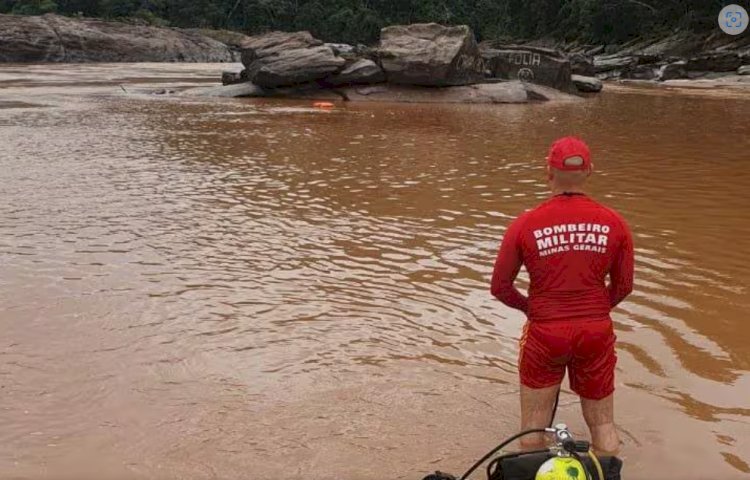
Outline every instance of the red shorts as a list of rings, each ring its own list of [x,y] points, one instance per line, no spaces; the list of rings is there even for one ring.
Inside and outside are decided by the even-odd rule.
[[[564,378],[566,367],[569,373],[570,388],[583,398],[594,400],[602,399],[614,393],[614,372],[617,359],[615,351],[615,336],[611,320],[606,318],[594,320],[527,322],[520,344],[519,369],[521,384],[531,388],[544,388],[560,384]]]

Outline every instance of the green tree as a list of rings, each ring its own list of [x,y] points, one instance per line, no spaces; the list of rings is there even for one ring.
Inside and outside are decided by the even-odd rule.
[[[17,2],[11,7],[10,12],[14,14],[25,15],[39,15],[47,13],[52,13],[57,11],[58,7],[54,0],[27,0]]]

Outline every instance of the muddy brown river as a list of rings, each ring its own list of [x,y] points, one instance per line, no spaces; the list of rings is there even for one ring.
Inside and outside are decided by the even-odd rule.
[[[590,193],[625,214],[636,240],[636,292],[613,313],[618,337],[617,407],[627,479],[729,479],[750,477],[750,91],[611,86],[601,95],[581,103],[502,106],[351,104],[320,112],[308,101],[203,99],[145,94],[148,89],[203,84],[216,79],[223,65],[130,65],[0,66],[0,479],[290,479],[355,480],[417,479],[436,469],[458,473],[518,428],[517,341],[525,318],[490,297],[489,280],[497,246],[509,221],[547,196],[542,161],[551,139],[571,133],[583,136],[592,146],[597,171]],[[566,384],[557,418],[586,435],[577,403]]]

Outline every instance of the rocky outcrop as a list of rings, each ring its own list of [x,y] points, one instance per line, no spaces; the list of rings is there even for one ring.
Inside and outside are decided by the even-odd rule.
[[[90,19],[76,19],[49,14],[42,16],[0,15],[0,62],[177,62],[228,62],[233,60],[232,53],[227,45],[192,31],[136,25]]]
[[[746,65],[738,68],[737,73],[739,75],[750,75],[750,65]]]
[[[240,73],[224,72],[222,79],[227,87],[215,89],[196,89],[195,94],[217,96],[276,96],[327,100],[422,102],[493,103],[515,103],[551,100],[560,101],[575,98],[567,93],[573,89],[570,77],[570,62],[557,52],[540,49],[512,51],[491,51],[496,78],[486,78],[485,63],[469,27],[444,27],[433,23],[384,28],[378,49],[342,44],[325,44],[307,32],[274,32],[249,38],[243,43],[241,56],[245,69]],[[500,57],[508,60],[500,67]],[[529,68],[524,71],[524,60]]]
[[[617,79],[667,81],[671,80],[728,77],[735,74],[739,66],[750,63],[750,37],[709,34],[698,34],[687,32],[679,32],[668,37],[633,40],[624,45],[591,45],[563,44],[557,46],[569,53],[574,72],[579,74],[587,67],[585,63],[579,63],[581,57],[594,56],[593,64],[595,76],[601,80]]]
[[[602,81],[594,77],[583,76],[579,75],[572,75],[572,81],[577,89],[582,92],[590,93],[594,93],[602,91],[603,86]]]
[[[727,72],[734,71],[742,65],[742,61],[738,52],[711,52],[690,58],[687,62],[686,67],[688,71],[699,71],[722,72]]]
[[[380,62],[389,83],[428,86],[444,86],[467,85],[479,82],[484,78],[484,64],[471,29],[466,26],[448,27],[432,23],[403,26],[393,26],[382,29],[378,53]]]
[[[556,50],[532,47],[502,46],[497,47],[491,42],[483,44],[481,50],[485,63],[487,71],[495,78],[519,80],[551,87],[563,91],[570,91],[574,88],[571,79],[571,65],[569,59],[563,53]]]

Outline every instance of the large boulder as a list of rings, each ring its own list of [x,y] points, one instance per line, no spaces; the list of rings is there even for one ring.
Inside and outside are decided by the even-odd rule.
[[[472,31],[468,26],[448,27],[432,23],[403,26],[393,26],[382,29],[378,53],[381,65],[386,73],[389,82],[398,84],[432,86],[467,85],[482,81],[484,77],[484,64]]]
[[[352,63],[340,72],[326,79],[324,83],[331,86],[352,85],[361,85],[381,83],[385,81],[385,73],[376,63],[368,59],[361,59]]]
[[[590,77],[578,75],[572,75],[572,81],[578,91],[582,92],[591,93],[595,93],[601,91],[603,87],[603,83],[598,79],[594,77]]]
[[[571,63],[565,55],[555,50],[535,47],[524,47],[509,46],[502,48],[490,48],[483,45],[482,54],[487,69],[494,78],[519,80],[544,85],[564,91],[570,91],[573,87],[571,79]]]
[[[246,67],[244,75],[250,81],[259,86],[269,88],[275,88],[291,86],[308,83],[323,79],[340,70],[345,66],[346,60],[336,55],[333,49],[314,37],[308,32],[270,32],[272,33],[252,37],[243,44],[242,55],[242,62]]]
[[[330,47],[322,46],[302,49],[295,49],[283,51],[276,54],[257,59],[247,69],[247,78],[260,87],[274,88],[297,85],[323,79],[342,68],[346,62],[343,58],[337,57]]]
[[[742,65],[742,61],[738,53],[734,52],[713,52],[700,55],[692,58],[688,60],[686,67],[688,71],[700,71],[725,72],[734,71]]]
[[[232,62],[232,53],[227,45],[195,32],[89,19],[76,19],[48,14],[40,17],[0,15],[0,61],[7,62],[172,62],[176,61],[197,62]]]

